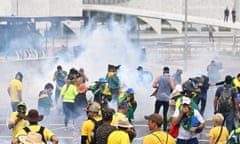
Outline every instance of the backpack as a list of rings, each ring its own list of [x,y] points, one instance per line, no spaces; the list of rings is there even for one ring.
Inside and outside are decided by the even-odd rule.
[[[171,117],[169,121],[168,119],[169,123],[167,124],[169,124],[169,128],[168,131],[171,136],[175,138],[177,138],[179,131],[180,124],[179,126],[179,124],[176,126],[174,126],[172,122],[171,123],[172,119]]]
[[[221,93],[220,94],[218,102],[218,111],[221,113],[225,113],[230,111],[233,107],[232,92],[233,88],[231,87],[223,87],[223,89]]]
[[[236,131],[236,128],[235,130],[234,128],[233,133],[229,138],[227,142],[227,144],[239,144],[240,142],[240,132]]]
[[[47,141],[45,140],[43,132],[44,132],[45,127],[41,126],[39,130],[40,131],[35,132],[41,134],[42,138],[42,141],[46,144],[47,144]],[[28,134],[28,133],[32,131],[27,127],[25,127],[23,128],[26,133]]]
[[[96,144],[96,131],[99,126],[103,124],[103,121],[102,120],[98,121],[94,120],[96,119],[91,118],[90,120],[94,123],[94,128],[92,132],[92,136],[90,137],[92,137],[91,142],[90,144]]]

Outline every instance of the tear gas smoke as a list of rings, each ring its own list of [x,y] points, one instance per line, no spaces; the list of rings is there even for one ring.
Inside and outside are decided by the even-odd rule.
[[[136,82],[137,77],[137,73],[136,69],[138,65],[143,65],[145,69],[152,72],[154,77],[162,74],[162,67],[166,65],[170,67],[170,73],[173,74],[178,66],[184,67],[184,60],[175,60],[165,56],[157,53],[157,49],[149,51],[147,45],[146,48],[148,61],[144,62],[141,59],[141,49],[131,41],[128,34],[127,27],[124,23],[119,23],[112,21],[107,25],[100,25],[94,28],[90,25],[82,30],[78,40],[80,45],[84,49],[78,57],[72,57],[73,50],[70,47],[68,50],[71,56],[65,54],[58,58],[49,58],[47,57],[43,59],[1,62],[1,71],[2,78],[0,79],[1,89],[1,93],[2,98],[0,107],[3,109],[9,109],[9,115],[10,113],[10,102],[6,90],[10,81],[15,76],[16,72],[20,71],[24,74],[23,83],[23,100],[28,104],[28,109],[33,108],[37,108],[37,97],[39,92],[47,82],[52,82],[53,74],[56,69],[57,65],[62,65],[64,70],[68,71],[71,67],[80,68],[84,68],[87,75],[88,75],[89,79],[88,85],[100,77],[105,77],[107,70],[107,65],[110,64],[122,65],[118,74],[121,80],[121,85],[123,91],[130,87],[135,90],[135,97],[138,103],[137,109],[135,113],[135,120],[143,120],[143,116],[153,113],[155,98],[150,96],[153,90],[152,83],[140,84]],[[229,74],[236,75],[237,71],[231,63],[231,59],[221,59],[223,58],[215,54],[214,56],[207,51],[202,51],[194,55],[194,57],[188,59],[188,65],[187,69],[183,70],[183,81],[195,75],[198,71],[200,71],[206,74],[206,67],[210,62],[212,58],[223,63],[223,69],[221,72],[222,76]],[[205,118],[210,118],[213,113],[212,107],[214,94],[214,90],[208,94],[207,107],[205,113]],[[21,47],[21,43],[14,45]],[[155,57],[151,58],[148,56],[153,56],[153,52]],[[7,112],[5,116],[9,116]]]

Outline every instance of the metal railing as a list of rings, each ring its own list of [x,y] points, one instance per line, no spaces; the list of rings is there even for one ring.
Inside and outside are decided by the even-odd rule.
[[[124,3],[129,1],[131,0],[83,0],[83,4],[115,4]]]

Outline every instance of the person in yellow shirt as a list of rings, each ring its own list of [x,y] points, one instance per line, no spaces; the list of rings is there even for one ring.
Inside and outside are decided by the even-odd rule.
[[[143,140],[143,144],[160,144],[158,143],[167,144],[175,144],[175,141],[173,137],[169,134],[161,130],[161,126],[163,122],[162,116],[158,114],[154,113],[156,114],[151,114],[150,116],[146,116],[144,117],[147,121],[148,119],[148,126],[150,131],[151,129],[151,133],[145,136]]]
[[[240,72],[233,80],[233,86],[236,88],[238,93],[240,93]]]
[[[108,141],[107,144],[129,144],[131,143],[129,135],[129,131],[132,131],[131,127],[132,128],[133,126],[129,123],[128,118],[124,117],[126,118],[121,118],[117,124],[118,129],[110,133],[108,137]]]
[[[210,130],[209,135],[209,139],[208,144],[221,144],[219,143],[223,144],[226,143],[228,139],[229,133],[226,127],[222,125],[223,123],[224,118],[222,114],[220,113],[216,113],[213,118],[213,125],[214,127]]]
[[[26,120],[24,120],[24,115],[25,117],[27,108],[25,103],[23,102],[19,102],[21,103],[18,103],[17,107],[17,111],[11,113],[11,114],[8,121],[8,128],[11,129],[12,129],[12,139],[14,139],[15,135],[16,137],[17,132],[23,128],[28,125],[28,121]]]
[[[75,113],[74,112],[74,104],[75,98],[77,95],[78,94],[76,86],[72,80],[69,80],[63,87],[61,90],[60,96],[61,94],[62,98],[62,103],[63,101],[62,105],[64,116],[64,126],[65,126],[64,130],[67,130],[69,120],[72,119]]]
[[[30,111],[29,109],[27,116],[24,117],[24,119],[28,120],[30,124],[29,126],[23,128],[16,134],[15,138],[12,142],[12,144],[18,144],[20,141],[20,137],[24,136],[28,136],[29,132],[31,135],[32,131],[34,133],[38,133],[42,136],[42,140],[45,144],[46,143],[50,141],[54,144],[58,144],[59,141],[57,137],[51,130],[46,127],[43,127],[37,123],[43,120],[43,115],[39,115],[39,112],[35,109],[31,109]]]
[[[11,81],[8,87],[7,91],[9,96],[10,96],[11,104],[12,112],[15,112],[16,110],[16,106],[17,108],[18,103],[22,101],[22,94],[23,84],[22,86],[23,74],[21,72],[17,72],[15,78],[16,79],[11,80]]]
[[[127,118],[126,114],[128,110],[128,103],[124,102],[120,103],[122,104],[119,104],[118,108],[118,112],[116,112],[113,116],[113,118],[111,124],[113,126],[117,126],[117,125],[121,119],[126,118]],[[136,136],[136,132],[134,128],[135,127],[132,127],[127,130],[127,131],[131,142]]]
[[[116,126],[118,122],[121,118],[126,118],[126,114],[128,110],[128,104],[126,102],[122,102],[124,103],[119,104],[118,108],[118,112],[116,112],[113,116],[113,118],[111,124],[112,126]]]
[[[95,124],[97,124],[97,122],[96,118],[98,114],[99,110],[99,109],[95,104],[91,104],[87,109],[87,110],[88,119],[87,120],[83,122],[82,126],[81,137],[81,144],[91,144],[94,140],[95,142],[95,138],[91,136],[93,135],[91,134],[93,134],[95,129],[97,128]]]

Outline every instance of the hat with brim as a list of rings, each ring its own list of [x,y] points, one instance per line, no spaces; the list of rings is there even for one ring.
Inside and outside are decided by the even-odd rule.
[[[103,83],[107,83],[107,80],[104,78],[99,78],[98,82]]]
[[[42,138],[41,134],[34,132],[30,132],[26,135],[23,135],[18,137],[18,139],[21,143],[26,144],[44,144],[43,140],[42,142]]]
[[[110,64],[108,64],[108,72],[110,69],[114,69],[114,71],[117,71],[121,66],[122,65],[117,65],[117,66]]]
[[[38,122],[43,120],[43,115],[39,115],[38,111],[34,109],[30,109],[32,110],[29,110],[27,117],[26,115],[24,119],[29,121],[30,122]]]
[[[171,93],[170,95],[170,99],[172,99],[177,98],[177,97],[182,95],[181,92],[176,91],[176,92]]]
[[[175,88],[171,94],[170,95],[171,100],[172,99],[178,97],[176,96],[181,96],[182,94],[181,93],[183,90],[182,86],[179,84],[177,84]]]
[[[118,122],[116,126],[126,128],[130,128],[134,126],[130,124],[128,118],[121,118]]]

